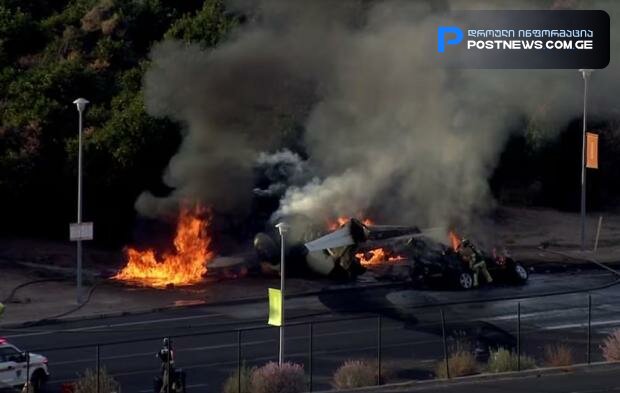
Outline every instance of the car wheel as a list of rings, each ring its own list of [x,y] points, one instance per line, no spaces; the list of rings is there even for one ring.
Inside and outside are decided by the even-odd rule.
[[[467,290],[471,289],[473,286],[473,278],[471,274],[467,272],[460,272],[458,275],[458,282],[459,288]]]
[[[518,282],[523,283],[527,281],[529,276],[527,270],[524,266],[519,263],[515,263],[514,269],[515,277],[517,281]]]
[[[46,381],[45,374],[41,371],[39,370],[34,372],[31,378],[30,382],[33,389],[35,393],[42,392]]]

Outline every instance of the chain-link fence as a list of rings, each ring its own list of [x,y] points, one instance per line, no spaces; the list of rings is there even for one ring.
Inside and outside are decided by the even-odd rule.
[[[395,382],[436,378],[452,378],[473,373],[514,371],[537,367],[565,367],[604,361],[600,345],[620,324],[603,293],[582,293],[518,300],[466,302],[444,307],[416,307],[410,310],[411,319],[401,320],[379,315],[362,315],[285,324],[285,360],[303,365],[308,391],[331,389],[334,384],[334,373],[348,360],[358,360],[373,369],[372,383]],[[71,391],[76,381],[91,378],[92,393],[107,393],[112,379],[118,383],[119,391],[128,392],[191,392],[241,392],[249,370],[278,360],[278,327],[262,326],[230,330],[202,332],[167,336],[174,355],[167,359],[158,356],[163,339],[138,330],[129,340],[81,344],[70,347],[48,347],[33,349],[29,353],[42,353],[48,358],[51,377],[46,389],[50,392]],[[27,359],[23,373],[33,376],[39,366]],[[173,385],[176,377],[171,368],[184,377]],[[166,370],[172,383],[167,384]]]

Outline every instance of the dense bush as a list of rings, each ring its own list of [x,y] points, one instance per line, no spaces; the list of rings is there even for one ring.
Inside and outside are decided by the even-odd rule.
[[[306,390],[303,367],[297,364],[287,362],[282,364],[281,366],[274,362],[271,362],[253,371],[251,378],[251,383],[252,393],[300,393]]]
[[[620,329],[615,329],[604,341],[601,347],[605,360],[609,362],[620,362]]]
[[[536,367],[534,359],[522,355],[520,358],[520,366],[519,363],[519,359],[516,353],[515,353],[503,348],[501,348],[491,352],[488,362],[488,370],[494,373],[514,371],[519,371],[519,365],[521,370],[531,369]]]
[[[376,385],[377,379],[377,369],[375,365],[365,360],[348,360],[339,367],[334,374],[332,385],[338,389],[347,389],[368,386]]]

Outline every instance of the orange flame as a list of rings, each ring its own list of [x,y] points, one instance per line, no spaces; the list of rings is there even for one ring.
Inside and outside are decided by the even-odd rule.
[[[339,217],[334,220],[330,220],[327,222],[327,226],[330,231],[332,231],[340,228],[347,223],[350,219],[349,217],[348,217],[343,216]],[[371,226],[375,224],[374,223],[371,219],[367,218],[366,218],[362,220],[361,220],[363,224],[367,226]]]
[[[331,220],[327,222],[327,226],[330,231],[332,231],[340,228],[344,225],[349,221],[349,217],[339,217],[332,221]]]
[[[393,262],[405,259],[403,256],[390,256],[388,251],[383,248],[377,248],[366,252],[356,253],[355,255],[358,259],[362,265],[374,265],[383,263],[388,262]],[[367,259],[367,254],[369,256]]]
[[[461,242],[461,238],[452,230],[450,230],[448,235],[453,249],[455,252],[459,247]]]
[[[204,208],[198,206],[192,210],[182,206],[179,216],[174,241],[174,253],[164,254],[159,260],[154,250],[150,249],[142,251],[129,247],[125,250],[127,258],[127,264],[113,279],[140,283],[144,285],[159,288],[164,287],[170,284],[177,285],[190,285],[201,281],[207,270],[207,263],[214,257],[214,253],[210,250],[211,238],[207,232],[207,228],[210,222],[210,217]]]

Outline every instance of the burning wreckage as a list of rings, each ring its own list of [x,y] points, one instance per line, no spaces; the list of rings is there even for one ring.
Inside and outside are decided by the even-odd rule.
[[[371,257],[367,258],[361,247],[366,247],[382,240],[416,236],[422,234],[417,227],[378,225],[371,225],[370,221],[363,222],[356,219],[339,219],[340,228],[321,236],[326,231],[311,224],[301,216],[287,220],[292,223],[290,231],[286,236],[285,247],[285,256],[288,270],[294,275],[315,275],[339,279],[353,279],[366,271],[366,266],[398,259],[379,247],[369,252]],[[252,271],[271,272],[279,273],[280,251],[280,238],[276,232],[261,232],[254,237],[254,253],[249,256],[218,258],[209,265],[210,269],[226,268],[238,265],[248,266]]]
[[[463,289],[469,289],[477,286],[478,276],[484,275],[487,281],[498,281],[524,284],[528,277],[527,269],[504,253],[483,253],[468,240],[460,238],[450,231],[451,246],[433,240],[428,234],[413,226],[376,225],[368,220],[340,219],[326,227],[319,228],[304,217],[287,217],[292,229],[286,234],[285,255],[288,271],[295,276],[319,276],[342,280],[353,279],[370,269],[379,278],[396,278],[417,283],[438,281],[455,285]],[[276,231],[258,233],[254,238],[253,249],[241,255],[216,257],[211,248],[211,237],[208,230],[210,222],[209,214],[203,209],[192,210],[184,209],[180,212],[174,244],[174,251],[160,256],[153,250],[140,251],[133,248],[126,248],[127,265],[112,278],[118,280],[160,288],[172,285],[190,285],[202,282],[206,276],[235,277],[251,274],[279,274],[280,248],[280,237]]]

